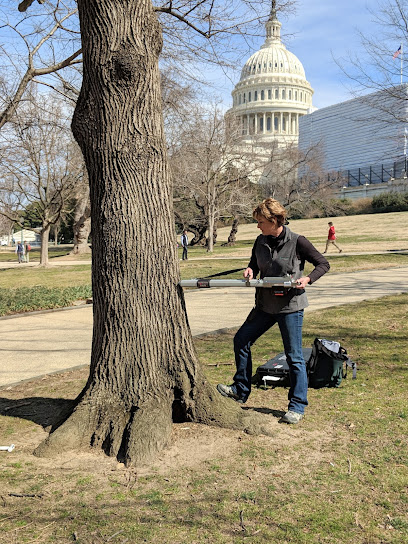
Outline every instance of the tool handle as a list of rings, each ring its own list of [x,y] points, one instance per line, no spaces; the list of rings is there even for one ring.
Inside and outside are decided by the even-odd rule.
[[[242,287],[265,288],[279,287],[284,288],[293,288],[297,285],[296,280],[289,276],[285,277],[265,277],[262,279],[255,279],[251,280],[245,279],[219,279],[197,278],[186,280],[181,280],[179,284],[182,287],[210,288],[213,287]]]

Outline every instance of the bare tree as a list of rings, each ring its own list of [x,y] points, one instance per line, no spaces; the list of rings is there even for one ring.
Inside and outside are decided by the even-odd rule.
[[[244,181],[232,186],[223,196],[220,208],[224,210],[222,219],[232,221],[230,233],[227,241],[224,245],[233,246],[236,242],[236,238],[240,221],[245,220],[252,219],[252,214],[254,207],[259,200],[259,187],[253,183],[248,183],[248,179],[245,179]]]
[[[3,131],[0,143],[1,162],[0,167],[0,213],[21,227],[38,232],[41,236],[41,247],[40,264],[44,266],[48,265],[48,241],[51,226],[56,225],[65,214],[71,211],[69,207],[77,186],[81,183],[83,171],[82,162],[78,147],[73,140],[68,125],[62,122],[63,116],[60,108],[43,97],[25,105],[9,124],[7,131]],[[41,224],[39,228],[26,223],[27,210],[34,205]]]
[[[356,96],[362,96],[362,100],[371,106],[373,113],[371,117],[384,123],[406,122],[406,112],[408,100],[407,85],[402,83],[407,81],[407,69],[402,62],[403,46],[408,43],[408,5],[406,0],[379,0],[376,7],[366,9],[377,30],[371,36],[363,31],[359,31],[361,46],[357,53],[351,53],[345,58],[335,59],[338,65],[349,80],[352,86],[351,92]],[[402,49],[401,55],[392,53],[397,52],[399,45]],[[364,122],[368,119],[360,119]]]
[[[13,234],[14,222],[0,212],[0,235],[3,237],[7,237],[7,245],[11,245],[12,235]],[[2,205],[3,209],[8,207],[3,204]]]
[[[147,462],[168,442],[173,421],[193,421],[250,430],[254,432],[267,431],[265,417],[259,414],[248,414],[237,405],[220,396],[205,379],[197,359],[187,321],[182,292],[178,286],[179,266],[174,240],[172,194],[164,138],[158,66],[162,42],[160,26],[154,9],[149,0],[100,0],[96,2],[78,0],[84,63],[84,78],[72,125],[75,136],[83,152],[89,176],[92,216],[94,326],[90,375],[86,386],[63,421],[37,450],[38,455],[51,455],[61,450],[93,446],[128,463]],[[176,21],[203,36],[205,44],[214,32],[220,35],[222,26],[215,23],[218,10],[229,30],[238,29],[238,21],[255,20],[254,11],[261,3],[203,1],[168,4],[161,9]]]
[[[266,149],[267,153],[262,166],[262,172],[259,183],[262,196],[275,198],[289,208],[314,198],[321,197],[333,196],[333,190],[339,187],[339,178],[326,174],[323,165],[324,156],[320,142],[301,151],[292,141],[283,146],[274,141]]]
[[[0,7],[0,23],[7,37],[1,44],[3,78],[1,82],[0,105],[0,129],[13,117],[21,101],[25,96],[29,88],[30,83],[35,82],[56,88],[57,81],[64,81],[62,74],[65,69],[67,86],[72,76],[77,75],[74,68],[82,62],[79,38],[76,3],[72,0],[64,2],[47,2],[43,5],[37,7],[31,15],[19,15],[11,8],[9,0],[1,0]],[[71,68],[71,77],[67,74]],[[8,77],[3,77],[6,72]]]
[[[179,146],[171,155],[171,162],[173,178],[180,201],[189,201],[194,203],[196,211],[202,212],[196,217],[196,224],[205,226],[208,232],[207,241],[207,250],[212,252],[217,222],[223,215],[230,213],[233,208],[238,212],[240,203],[244,207],[243,199],[250,194],[247,189],[251,184],[250,177],[257,166],[257,158],[247,148],[243,148],[238,127],[227,121],[219,107],[215,106],[207,109],[196,107],[183,127],[183,131],[179,138]]]

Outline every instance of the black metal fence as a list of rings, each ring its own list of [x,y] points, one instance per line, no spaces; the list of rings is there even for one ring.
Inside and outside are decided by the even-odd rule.
[[[351,187],[372,184],[387,183],[392,178],[396,179],[407,177],[407,158],[398,161],[390,162],[379,165],[334,172],[328,174],[328,181],[341,180],[344,187]]]

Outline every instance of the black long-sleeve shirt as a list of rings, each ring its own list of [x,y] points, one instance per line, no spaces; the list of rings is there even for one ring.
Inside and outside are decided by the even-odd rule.
[[[330,269],[330,265],[323,255],[318,251],[308,239],[303,236],[299,235],[297,242],[296,249],[297,254],[302,262],[308,261],[316,267],[308,275],[310,281],[309,285],[316,281]],[[251,260],[247,266],[253,270],[254,278],[258,275],[259,271],[255,251],[258,240],[258,238],[254,244],[252,251]],[[278,237],[270,236],[266,236],[268,245],[273,249],[277,246],[285,234],[285,228],[284,226],[282,232]]]

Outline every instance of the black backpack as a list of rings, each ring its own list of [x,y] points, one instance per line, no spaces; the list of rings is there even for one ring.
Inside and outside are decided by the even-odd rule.
[[[308,376],[309,387],[313,388],[332,387],[339,387],[343,378],[347,377],[347,367],[350,366],[353,371],[353,378],[356,378],[357,365],[348,358],[346,350],[338,343],[323,339],[315,338],[312,348],[303,348],[303,356],[306,363],[306,368]],[[252,379],[252,383],[257,386],[286,387],[290,386],[289,373],[289,367],[286,360],[286,354],[283,352],[270,359],[264,364],[258,367],[255,374]]]
[[[339,387],[342,381],[347,375],[347,367],[350,366],[353,370],[353,378],[356,378],[356,364],[349,359],[346,349],[341,346],[338,342],[316,338],[314,341],[310,358],[306,363],[306,367],[309,381],[309,387],[315,388],[330,387]]]
[[[270,359],[265,363],[257,368],[256,372],[253,379],[253,383],[259,386],[268,386],[275,387],[280,386],[287,387],[290,385],[289,372],[289,367],[287,362],[285,353],[282,352]],[[311,355],[313,349],[309,348],[303,348],[303,356],[305,361],[307,361]]]

